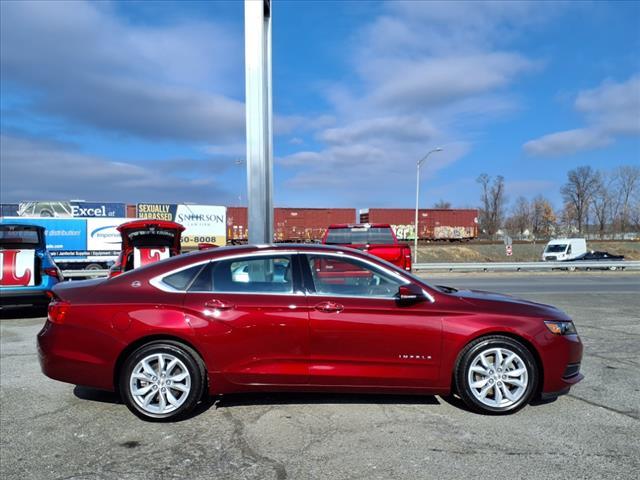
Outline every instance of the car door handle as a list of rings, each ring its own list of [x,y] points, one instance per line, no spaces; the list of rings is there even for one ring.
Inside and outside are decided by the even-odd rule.
[[[204,306],[208,308],[212,308],[218,310],[229,310],[234,309],[235,305],[215,299],[212,299],[205,302]]]
[[[314,308],[318,311],[325,313],[338,313],[344,310],[344,306],[333,302],[324,302],[317,304]]]

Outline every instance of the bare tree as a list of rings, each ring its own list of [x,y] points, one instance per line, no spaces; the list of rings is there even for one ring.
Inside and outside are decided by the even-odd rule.
[[[636,193],[640,188],[640,167],[636,166],[621,166],[614,171],[614,179],[617,189],[617,197],[618,205],[617,214],[619,221],[620,232],[624,235],[627,231],[629,224],[632,223],[632,202]]]
[[[571,223],[575,223],[579,233],[583,233],[585,226],[585,219],[587,218],[589,207],[600,182],[598,172],[593,170],[590,166],[581,166],[568,172],[568,181],[561,189],[561,193],[566,204],[570,205],[572,209],[565,209],[566,213],[573,212],[573,218],[566,218]]]
[[[521,236],[525,234],[526,231],[531,229],[531,222],[532,216],[531,207],[528,200],[524,197],[520,195],[517,199],[513,207],[511,216],[506,220],[505,225],[510,233],[517,233]]]
[[[598,184],[593,196],[592,207],[597,224],[599,237],[603,238],[609,225],[611,225],[613,217],[612,213],[614,208],[614,198],[612,194],[612,186],[613,180],[606,172],[599,175]]]
[[[494,235],[502,225],[504,216],[504,207],[506,200],[504,192],[504,178],[499,175],[492,180],[490,176],[486,174],[481,174],[476,181],[482,186],[481,199],[482,205],[480,215],[480,224],[482,229],[489,235]]]
[[[452,204],[450,202],[442,200],[440,200],[434,204],[434,208],[437,209],[450,209],[452,208]]]

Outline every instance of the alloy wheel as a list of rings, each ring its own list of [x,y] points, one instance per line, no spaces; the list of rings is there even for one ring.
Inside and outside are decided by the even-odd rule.
[[[191,376],[185,364],[177,357],[167,353],[153,353],[140,360],[133,369],[129,381],[129,389],[134,402],[143,410],[151,414],[161,415],[170,413],[181,407],[188,397],[191,390]]]
[[[471,361],[468,371],[468,383],[470,391],[479,402],[489,407],[501,409],[506,409],[519,402],[526,392],[529,381],[529,374],[526,364],[518,354],[509,349],[501,347],[494,347],[480,351]]]

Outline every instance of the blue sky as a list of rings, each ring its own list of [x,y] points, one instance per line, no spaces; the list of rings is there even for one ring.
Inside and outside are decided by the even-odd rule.
[[[277,206],[318,207],[413,207],[416,159],[438,145],[445,151],[432,155],[423,170],[421,204],[427,206],[443,198],[458,207],[477,206],[479,201],[478,174],[504,175],[509,199],[543,193],[560,207],[559,191],[568,170],[584,164],[604,170],[640,162],[640,2],[321,2],[273,0],[273,75],[275,132],[275,202]],[[80,198],[99,201],[241,204],[246,200],[244,167],[236,162],[244,157],[243,2],[58,2],[1,2],[1,144],[1,201]]]

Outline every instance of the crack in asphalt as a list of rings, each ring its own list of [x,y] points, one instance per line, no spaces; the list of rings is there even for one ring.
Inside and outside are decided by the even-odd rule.
[[[262,455],[249,445],[248,441],[245,437],[245,429],[244,422],[240,419],[233,416],[230,410],[223,408],[222,413],[225,418],[230,421],[233,426],[233,436],[232,440],[239,449],[243,457],[247,458],[257,463],[262,462],[269,464],[275,472],[277,480],[287,480],[287,472],[284,464],[274,459],[264,455]]]
[[[617,409],[592,401],[579,397],[573,394],[567,394],[567,398],[568,397],[584,402],[592,406],[600,407],[606,410],[625,416],[634,420],[640,420],[637,413],[635,414],[631,412]]]
[[[593,329],[608,332],[612,332],[619,333],[625,335],[636,336],[640,336],[640,333],[635,333],[627,331],[622,330],[618,330],[614,328],[608,328],[596,326],[586,325],[580,325],[580,329]],[[627,325],[619,325],[623,327],[629,326]],[[612,327],[617,327],[617,325],[612,325],[614,326],[609,326]]]
[[[588,352],[585,356],[598,358],[605,361],[613,363],[618,363],[622,364],[626,366],[635,367],[639,366],[638,362],[629,359],[619,358],[615,358],[607,357],[598,353]]]

